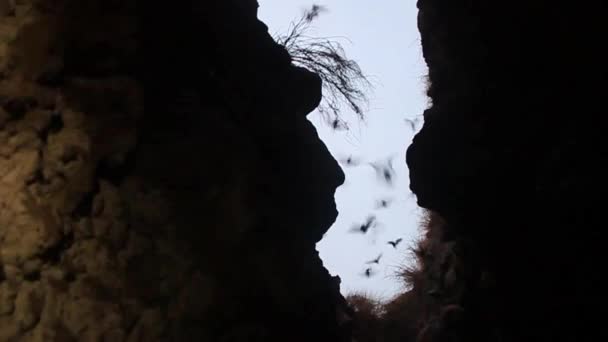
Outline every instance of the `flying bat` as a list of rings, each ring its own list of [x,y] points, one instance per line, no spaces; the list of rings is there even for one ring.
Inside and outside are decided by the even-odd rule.
[[[380,260],[382,256],[382,253],[380,254],[374,259],[367,262],[365,263],[368,264],[379,264]]]
[[[369,278],[377,273],[378,272],[374,270],[370,267],[369,267],[367,268],[366,268],[362,275],[368,278]]]
[[[416,127],[419,121],[419,119],[418,117],[414,119],[405,118],[404,120],[410,127],[412,131],[415,131],[416,129]]]
[[[376,226],[377,224],[375,215],[370,215],[363,224],[355,224],[349,231],[352,233],[361,233],[365,234],[366,233],[372,228]]]
[[[387,243],[393,246],[393,248],[396,248],[398,244],[402,241],[402,238],[399,238],[393,241],[388,241]]]
[[[358,158],[354,157],[351,154],[351,156],[340,158],[339,162],[344,165],[347,166],[357,166],[360,164],[360,160]]]
[[[348,125],[343,121],[337,118],[333,120],[332,119],[331,125],[332,129],[336,131],[341,131],[348,130]]]
[[[384,198],[376,201],[376,205],[375,208],[377,209],[388,208],[391,204],[393,201],[393,199],[388,198]]]
[[[393,185],[396,173],[392,165],[392,161],[393,157],[390,157],[385,163],[377,162],[367,163],[373,167],[376,172],[378,178],[384,182],[389,185]]]

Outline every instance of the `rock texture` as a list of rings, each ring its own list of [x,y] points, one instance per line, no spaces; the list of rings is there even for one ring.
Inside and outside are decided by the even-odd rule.
[[[256,0],[181,0],[173,3],[87,0],[0,0],[0,341],[348,341],[351,327],[358,341],[573,341],[601,332],[606,304],[602,278],[604,216],[601,197],[606,191],[607,122],[603,110],[607,56],[601,46],[608,31],[603,3],[561,4],[542,0],[509,2],[419,0],[419,26],[429,73],[431,107],[425,113],[425,125],[407,152],[412,187],[421,206],[428,209],[425,235],[414,251],[419,264],[403,273],[412,288],[384,307],[360,297],[353,303],[355,319],[339,293],[339,280],[326,272],[314,247],[336,217],[333,193],[344,177],[306,117],[321,100],[321,81],[316,75],[291,65],[289,54],[272,40],[265,25],[256,19]]]
[[[411,188],[427,215],[423,224],[424,234],[412,251],[418,264],[402,271],[403,279],[411,288],[383,307],[356,311],[354,336],[357,341],[411,341],[422,342],[471,341],[495,342],[605,340],[603,321],[607,304],[603,276],[604,269],[605,219],[602,198],[608,187],[605,180],[608,143],[605,133],[608,127],[604,102],[607,51],[597,44],[608,34],[605,4],[562,4],[546,1],[519,1],[511,2],[418,0],[418,21],[424,56],[429,68],[428,96],[433,104],[424,113],[424,125],[407,152]],[[360,301],[350,301],[355,307],[366,308]]]
[[[425,58],[429,67],[429,95],[433,105],[424,113],[425,124],[406,153],[413,189],[421,206],[433,211],[426,240],[417,248],[421,265],[417,272],[410,272],[416,291],[407,295],[419,302],[409,304],[420,309],[419,341],[571,341],[602,332],[600,322],[606,298],[601,280],[605,224],[601,198],[607,187],[605,182],[607,149],[605,103],[606,52],[598,44],[608,32],[604,4],[568,5],[545,1],[519,1],[503,4],[481,1],[456,1],[418,0],[418,21]]]
[[[322,265],[314,246],[337,217],[333,196],[335,188],[343,182],[343,174],[305,117],[321,100],[321,80],[314,74],[291,65],[289,55],[269,37],[266,26],[256,19],[257,1],[180,1],[171,4],[133,1],[16,0],[0,2],[0,222],[0,341],[337,341],[348,338],[344,301],[335,282]]]

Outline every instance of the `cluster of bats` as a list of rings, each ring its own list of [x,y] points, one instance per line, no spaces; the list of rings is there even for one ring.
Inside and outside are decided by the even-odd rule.
[[[375,227],[377,223],[375,215],[370,215],[364,223],[352,227],[349,232],[354,233],[360,233],[365,234]],[[382,257],[384,253],[380,253],[377,257],[373,259],[366,262],[366,267],[362,275],[368,278],[372,276],[377,272],[373,269],[373,264],[379,265]],[[396,249],[397,247],[403,240],[401,237],[396,239],[387,241],[387,243]]]
[[[339,118],[334,118],[331,122],[330,124],[331,128],[335,131],[348,131],[349,127],[347,123]],[[420,122],[420,117],[416,117],[412,119],[408,118],[404,118],[404,122],[408,125],[412,132],[416,131]]]
[[[370,166],[374,169],[379,180],[389,186],[393,186],[394,184],[396,174],[392,164],[393,157],[392,156],[384,161],[369,162],[365,164]],[[354,167],[358,166],[362,163],[360,159],[351,155],[347,157],[340,158],[339,162],[346,167]],[[388,207],[390,200],[385,200],[378,204],[382,206]]]
[[[373,168],[379,181],[391,187],[395,184],[396,174],[392,163],[393,157],[390,157],[385,160],[365,163]],[[363,223],[356,224],[348,231],[351,233],[365,234],[377,230],[378,222],[375,215],[371,214],[367,218]],[[366,267],[362,275],[369,278],[377,272],[372,267],[374,264],[379,265],[383,254],[381,253],[374,259],[366,262]],[[339,162],[345,167],[356,167],[363,164],[362,159],[350,155],[339,159]],[[375,209],[387,208],[393,203],[393,198],[381,198],[376,201]],[[332,123],[333,130],[348,130],[348,125],[337,117]],[[415,132],[419,123],[419,117],[411,119],[405,118],[405,122],[412,131]],[[402,241],[401,237],[391,241],[386,242],[395,249]]]
[[[395,176],[396,174],[392,164],[393,156],[383,161],[369,162],[366,164],[370,166],[375,170],[378,180],[390,186],[394,186]],[[371,233],[376,230],[379,224],[376,215],[370,214],[364,222],[355,224],[350,228],[349,233],[363,234],[363,235]],[[366,277],[372,277],[376,272],[372,267],[374,264],[379,265],[383,254],[381,253],[374,259],[366,262],[366,267],[362,275]],[[351,156],[340,158],[340,163],[347,167],[353,167],[361,165],[361,159]],[[388,208],[393,202],[393,198],[381,198],[376,201],[375,209],[379,209]],[[402,238],[390,241],[386,242],[394,248],[396,248],[402,242]]]

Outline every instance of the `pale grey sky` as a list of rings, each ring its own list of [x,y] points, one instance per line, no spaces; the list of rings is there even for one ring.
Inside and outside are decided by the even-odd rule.
[[[325,6],[328,10],[320,15],[313,24],[313,30],[308,33],[313,36],[334,37],[341,42],[349,58],[356,60],[375,85],[370,101],[365,123],[358,123],[352,113],[344,114],[351,128],[349,133],[332,131],[323,121],[317,112],[310,114],[309,118],[317,128],[320,136],[337,160],[351,154],[370,162],[394,156],[394,167],[397,173],[396,185],[391,188],[379,182],[372,167],[364,164],[354,168],[345,168],[346,182],[335,192],[339,215],[335,223],[317,247],[325,265],[333,275],[339,275],[342,280],[342,293],[363,291],[387,299],[396,294],[400,289],[400,283],[393,277],[396,267],[408,262],[407,246],[419,235],[418,225],[420,212],[409,190],[407,169],[405,163],[405,151],[414,135],[404,119],[420,117],[427,104],[424,89],[424,77],[427,71],[421,55],[420,40],[416,25],[416,0],[388,0],[380,1],[358,0],[259,0],[259,16],[268,26],[272,34],[285,32],[293,20],[299,18],[304,10],[316,4]],[[364,221],[369,214],[375,214],[381,225],[375,240],[370,236],[348,233],[354,223]],[[366,267],[365,262],[374,258],[380,253],[384,253],[379,265],[374,268],[379,273],[369,278],[362,275]],[[384,196],[396,199],[390,208],[375,210],[376,200]],[[399,237],[405,240],[395,249],[386,243]]]

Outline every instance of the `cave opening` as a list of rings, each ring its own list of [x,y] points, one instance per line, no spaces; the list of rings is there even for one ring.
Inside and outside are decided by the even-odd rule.
[[[405,150],[422,124],[422,113],[427,106],[424,81],[427,70],[422,54],[416,20],[417,10],[415,1],[390,1],[379,6],[371,6],[360,1],[317,1],[318,15],[305,33],[311,37],[328,37],[343,47],[346,57],[355,61],[372,85],[365,90],[367,98],[362,117],[346,106],[342,106],[339,114],[328,120],[327,114],[317,110],[308,116],[331,153],[340,164],[346,176],[345,183],[336,190],[335,198],[339,214],[335,222],[316,247],[329,273],[340,276],[342,295],[364,293],[385,302],[403,291],[404,284],[398,275],[399,270],[413,262],[409,249],[419,237],[422,212],[409,188],[408,172],[405,163]],[[300,15],[313,5],[307,1],[260,0],[259,17],[269,28],[269,32],[276,37],[289,30]],[[366,222],[370,229],[365,234],[359,230]]]
[[[598,45],[607,35],[604,5],[522,1],[507,5],[482,1],[453,2],[426,0],[410,1],[389,0],[377,7],[361,0],[304,1],[252,0],[186,0],[175,6],[138,0],[106,1],[0,0],[0,341],[232,341],[418,341],[572,341],[590,333],[601,335],[603,318],[604,210],[594,195],[605,193],[606,118],[604,111],[606,54]],[[300,17],[312,25],[310,35],[297,35],[314,53],[280,37]],[[346,91],[346,106],[324,90],[322,82]],[[360,93],[348,79],[364,75],[373,87]],[[402,292],[393,276],[398,269],[408,288]],[[335,64],[315,64],[321,53]],[[420,40],[429,72],[420,58]],[[408,189],[415,191],[419,212]]]

